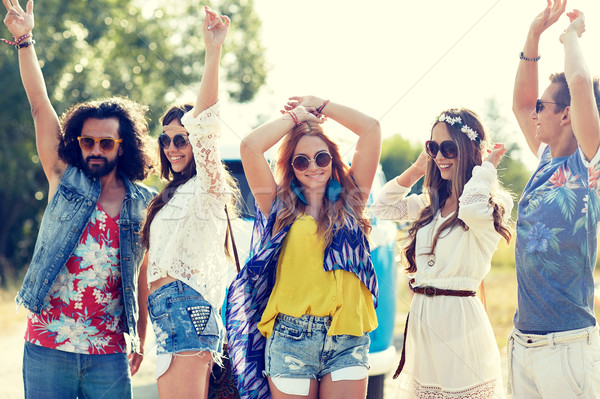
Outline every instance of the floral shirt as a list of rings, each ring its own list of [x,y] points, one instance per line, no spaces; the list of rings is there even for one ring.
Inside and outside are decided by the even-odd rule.
[[[48,348],[83,354],[103,354],[126,353],[127,349],[124,337],[125,327],[123,315],[123,301],[121,295],[121,280],[119,246],[119,234],[118,217],[112,220],[98,203],[77,245],[50,290],[46,301],[48,305],[39,316],[33,313],[29,313],[25,339],[30,343]]]
[[[525,188],[519,203],[519,211],[517,223],[516,260],[518,287],[518,305],[514,320],[516,328],[524,332],[539,334],[577,329],[592,326],[596,323],[593,310],[593,296],[594,292],[593,275],[597,251],[597,231],[600,213],[600,152],[588,163],[579,149],[570,156],[552,158],[549,146],[540,147],[540,164]]]

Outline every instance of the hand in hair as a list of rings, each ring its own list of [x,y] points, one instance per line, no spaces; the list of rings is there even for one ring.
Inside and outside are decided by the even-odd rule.
[[[563,43],[567,35],[573,32],[580,38],[585,30],[585,18],[584,14],[580,11],[575,9],[574,11],[567,13],[567,15],[570,19],[570,23],[566,30],[560,35],[559,39],[561,43]]]
[[[487,156],[485,160],[493,164],[496,169],[498,165],[499,164],[501,159],[506,152],[506,149],[503,143],[495,143],[493,149],[487,151],[490,153]]]

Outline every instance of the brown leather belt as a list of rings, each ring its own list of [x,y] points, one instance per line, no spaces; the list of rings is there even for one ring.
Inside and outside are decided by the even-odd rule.
[[[409,286],[414,293],[421,294],[425,295],[429,297],[438,296],[449,296],[466,297],[475,296],[477,292],[466,290],[459,290],[441,289],[434,287],[429,286],[423,287],[412,287],[416,279],[410,279]]]
[[[409,281],[409,286],[413,292],[417,294],[421,294],[425,295],[429,297],[440,296],[446,296],[469,297],[477,295],[475,291],[463,290],[457,290],[441,289],[434,287],[429,286],[423,287],[413,287],[415,280],[414,278]],[[409,315],[408,313],[405,325],[403,341],[403,345],[401,353],[401,358],[397,369],[393,376],[394,379],[399,376],[404,366],[405,362],[405,350],[407,330],[409,319]]]

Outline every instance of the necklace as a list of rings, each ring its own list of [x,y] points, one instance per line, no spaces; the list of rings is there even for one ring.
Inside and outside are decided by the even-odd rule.
[[[428,266],[433,267],[435,264],[435,254],[432,254],[428,255],[428,260],[427,262]]]

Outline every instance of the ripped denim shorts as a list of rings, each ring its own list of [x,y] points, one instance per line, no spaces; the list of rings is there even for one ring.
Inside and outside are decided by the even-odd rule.
[[[218,313],[214,307],[204,299],[202,295],[181,281],[174,281],[159,288],[148,296],[148,310],[156,338],[157,354],[177,353],[187,351],[209,351],[215,357],[219,359],[222,352],[224,337],[224,329]]]
[[[369,335],[366,333],[361,336],[345,335],[328,336],[327,333],[331,323],[331,317],[319,317],[308,315],[304,315],[298,318],[282,314],[278,314],[272,333],[267,340],[265,351],[265,375],[271,377],[278,377],[320,379],[327,374],[345,368],[358,366],[368,368],[368,352],[370,341]]]

